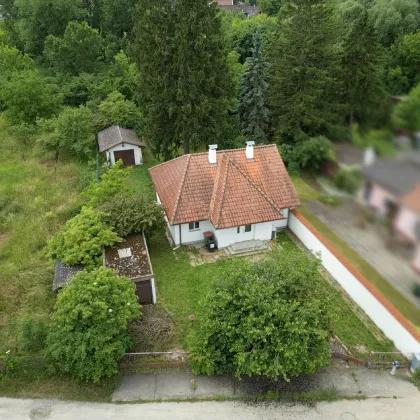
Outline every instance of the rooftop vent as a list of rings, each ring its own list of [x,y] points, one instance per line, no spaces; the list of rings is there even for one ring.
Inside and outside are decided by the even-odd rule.
[[[217,145],[209,145],[209,150],[208,157],[209,163],[213,165],[217,163]]]

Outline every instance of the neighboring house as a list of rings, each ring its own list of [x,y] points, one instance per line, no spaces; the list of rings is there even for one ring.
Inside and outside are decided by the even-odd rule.
[[[53,285],[53,292],[57,292],[64,287],[69,285],[76,274],[83,270],[83,266],[79,265],[75,266],[71,266],[64,264],[61,260],[57,260],[56,264],[55,275]]]
[[[249,18],[254,17],[261,13],[261,9],[257,6],[252,6],[244,4],[241,2],[235,5],[233,4],[233,0],[217,0],[219,7],[226,10],[237,12],[242,12],[245,16]]]
[[[98,138],[99,152],[106,152],[106,159],[112,167],[120,158],[125,166],[143,165],[143,159],[142,148],[146,147],[145,142],[140,140],[135,133],[134,130],[126,129],[116,125],[114,125],[104,130],[103,130],[98,133]]]
[[[276,145],[254,147],[253,142],[248,142],[247,148],[217,152],[215,145],[211,146],[208,153],[189,154],[151,168],[150,174],[156,188],[158,201],[164,209],[169,231],[176,246],[204,241],[204,232],[210,231],[214,233],[219,248],[224,248],[235,243],[251,240],[270,240],[275,238],[276,231],[287,227],[290,209],[300,204],[297,194]]]
[[[396,231],[402,239],[411,244],[416,248],[414,259],[412,263],[416,271],[420,272],[420,152],[413,152],[404,156],[397,160],[385,159],[378,160],[368,166],[362,167],[362,172],[366,179],[366,183],[364,188],[361,193],[361,198],[371,206],[379,215],[387,217],[390,219]]]
[[[104,255],[104,266],[111,269],[115,270],[120,276],[124,276],[130,279],[136,285],[136,293],[139,299],[139,303],[143,305],[156,304],[156,290],[153,270],[148,250],[146,239],[143,234],[134,234],[127,237],[115,247],[106,249]]]

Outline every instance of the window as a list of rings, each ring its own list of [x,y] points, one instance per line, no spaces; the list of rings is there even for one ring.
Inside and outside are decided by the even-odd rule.
[[[238,226],[237,229],[237,234],[240,234],[240,226]]]
[[[244,233],[248,233],[252,231],[252,225],[246,225],[244,226],[243,227],[243,228],[242,232]],[[240,234],[241,232],[241,228],[239,225],[237,228],[237,234]]]
[[[192,222],[194,223],[189,223],[189,229],[190,231],[194,230],[198,230],[200,227],[199,222]]]
[[[252,225],[246,225],[244,230],[245,232],[246,233],[251,232],[252,228]]]

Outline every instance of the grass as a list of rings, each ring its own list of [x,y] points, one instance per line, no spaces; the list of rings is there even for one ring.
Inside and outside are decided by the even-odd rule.
[[[314,188],[307,183],[304,179],[299,176],[295,175],[296,176],[292,176],[292,181],[295,187],[298,194],[299,198],[302,203],[305,202],[309,201],[318,200],[320,196],[320,193]]]

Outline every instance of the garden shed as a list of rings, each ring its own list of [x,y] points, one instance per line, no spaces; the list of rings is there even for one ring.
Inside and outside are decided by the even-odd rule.
[[[69,285],[74,277],[77,273],[83,270],[83,266],[79,265],[73,266],[68,265],[64,263],[60,260],[57,260],[56,264],[55,275],[53,285],[53,291],[56,292],[64,287]]]
[[[134,166],[143,164],[143,159],[142,148],[146,147],[146,143],[138,138],[134,130],[123,128],[117,125],[114,125],[104,130],[103,130],[98,133],[98,141],[99,151],[106,154],[106,158],[110,165],[110,166],[114,166],[117,161],[121,159],[123,162],[124,166]]]
[[[137,296],[139,297],[139,303],[143,305],[156,304],[156,290],[153,270],[145,237],[141,234],[135,234],[127,237],[115,247],[106,249],[104,257],[104,265],[108,268],[115,270],[121,276],[125,276],[135,283]]]

